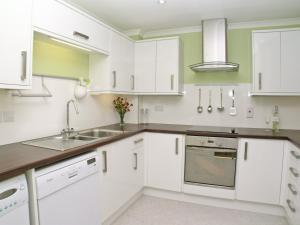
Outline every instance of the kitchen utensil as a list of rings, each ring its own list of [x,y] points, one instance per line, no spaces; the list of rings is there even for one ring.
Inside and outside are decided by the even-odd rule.
[[[212,92],[213,91],[209,90],[209,105],[207,109],[208,113],[212,113],[213,109],[212,104],[211,106]]]
[[[216,109],[219,109],[217,110],[221,112],[224,111],[223,100],[223,90],[224,89],[220,88],[220,106]]]
[[[237,115],[237,109],[235,105],[235,90],[233,89],[229,92],[229,96],[231,96],[232,100],[232,105],[229,110],[229,115],[233,116]]]
[[[201,105],[201,88],[199,88],[199,104],[197,108],[197,111],[198,113],[202,113],[203,109],[203,107]]]

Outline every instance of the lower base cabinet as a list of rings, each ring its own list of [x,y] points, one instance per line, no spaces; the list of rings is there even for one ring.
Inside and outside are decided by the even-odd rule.
[[[102,207],[101,213],[102,215],[102,223],[113,215],[133,197],[140,191],[143,189],[144,177],[143,175],[144,171],[143,140],[143,135],[138,135],[100,148],[99,147],[98,152],[102,161],[101,183]]]
[[[284,141],[257,139],[241,139],[238,154],[236,188],[237,200],[240,200],[254,202],[269,204],[279,205],[280,199],[282,177],[283,163]]]
[[[156,133],[146,133],[146,148],[145,150],[146,154],[145,158],[146,168],[146,173],[145,186],[155,188],[178,192],[182,192],[183,178],[184,138],[183,135],[166,134]]]

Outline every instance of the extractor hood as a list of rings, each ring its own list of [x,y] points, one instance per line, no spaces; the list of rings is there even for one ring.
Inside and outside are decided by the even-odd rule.
[[[238,71],[239,67],[239,64],[233,63],[227,61],[227,23],[226,19],[211,19],[202,21],[202,50],[203,62],[198,64],[191,65],[190,67],[193,71],[197,72],[202,71]]]

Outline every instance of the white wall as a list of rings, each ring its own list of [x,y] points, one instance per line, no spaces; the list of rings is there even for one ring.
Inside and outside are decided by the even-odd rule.
[[[14,116],[14,122],[4,122],[0,120],[0,145],[5,144],[52,135],[58,134],[62,129],[66,127],[66,105],[67,101],[73,98],[74,89],[76,81],[49,78],[45,78],[45,84],[53,94],[53,98],[28,98],[12,97],[11,95],[12,91],[0,90],[0,112],[13,112]],[[117,113],[113,110],[112,101],[114,96],[110,95],[101,95],[97,96],[89,96],[77,102],[80,112],[77,116],[72,105],[70,108],[71,115],[70,120],[71,126],[78,130],[116,123],[119,121]],[[41,91],[41,78],[37,77],[33,77],[33,85],[34,89],[27,92],[36,93]],[[135,110],[126,115],[125,122],[137,122],[137,114]],[[130,99],[136,107],[137,105],[137,97]]]
[[[149,110],[148,115],[144,115],[144,122],[157,123],[170,123],[194,125],[228,126],[231,127],[261,127],[259,128],[271,127],[271,123],[266,125],[266,119],[272,115],[273,106],[278,104],[280,115],[280,127],[290,129],[300,129],[300,121],[299,117],[300,113],[300,97],[248,97],[248,92],[250,89],[250,84],[239,84],[235,86],[223,86],[224,94],[224,102],[225,108],[224,112],[218,112],[217,108],[219,104],[219,92],[220,86],[198,86],[191,84],[185,85],[186,95],[181,97],[165,96],[154,97],[152,96],[146,96],[142,98],[142,108],[148,108]],[[237,116],[233,117],[229,115],[229,109],[231,102],[227,92],[234,87],[236,94],[236,104],[238,112]],[[202,114],[197,113],[198,99],[198,89],[202,88],[202,104],[204,109]],[[213,113],[209,114],[207,111],[208,101],[208,94],[210,89],[213,90],[213,98],[212,102],[213,108]],[[248,106],[254,106],[254,118],[246,118],[246,111]],[[162,106],[164,111],[160,111]]]

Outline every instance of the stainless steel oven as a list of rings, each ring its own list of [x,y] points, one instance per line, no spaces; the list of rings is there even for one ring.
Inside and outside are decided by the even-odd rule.
[[[196,136],[188,135],[186,138],[186,145],[185,168],[185,183],[199,185],[211,185],[229,188],[235,188],[236,161],[238,142],[237,138],[211,137],[200,136]]]

